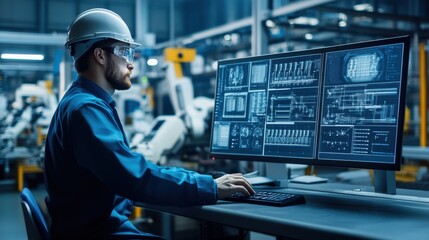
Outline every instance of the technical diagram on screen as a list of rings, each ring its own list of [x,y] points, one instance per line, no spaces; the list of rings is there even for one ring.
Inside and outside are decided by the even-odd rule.
[[[399,37],[307,50],[219,61],[218,67],[210,155],[215,158],[228,158],[242,160],[308,164],[391,170],[399,169],[402,144],[402,134],[410,36]]]

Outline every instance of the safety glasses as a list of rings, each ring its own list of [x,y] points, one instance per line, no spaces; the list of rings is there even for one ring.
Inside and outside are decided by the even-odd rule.
[[[122,58],[128,62],[126,63],[132,63],[134,59],[135,50],[131,47],[127,46],[116,46],[114,47],[105,47],[101,48],[117,56]]]

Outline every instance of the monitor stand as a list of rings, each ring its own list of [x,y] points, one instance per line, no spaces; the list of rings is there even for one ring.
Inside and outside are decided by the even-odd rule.
[[[281,163],[265,163],[265,176],[273,180],[276,186],[283,188],[289,187],[288,186],[288,182],[290,173],[289,172],[287,166],[287,164]]]
[[[379,193],[392,194],[392,195],[396,194],[396,188],[395,171],[375,170],[374,171],[374,192]]]

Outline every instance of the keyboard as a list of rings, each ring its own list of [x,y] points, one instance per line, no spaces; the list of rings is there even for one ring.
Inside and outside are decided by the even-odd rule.
[[[287,206],[305,203],[305,199],[303,195],[286,193],[280,192],[268,191],[264,191],[258,190],[253,196],[247,197],[240,193],[236,193],[229,196],[225,200],[237,202],[250,203],[266,205],[277,206]]]

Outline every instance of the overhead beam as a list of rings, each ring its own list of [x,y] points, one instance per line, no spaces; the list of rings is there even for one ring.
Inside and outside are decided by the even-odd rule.
[[[188,44],[197,41],[235,31],[246,27],[250,28],[253,22],[252,17],[248,17],[233,22],[203,31],[192,34],[190,37],[176,38],[175,43]],[[339,1],[337,0],[302,0],[288,4],[283,7],[277,8],[272,10],[271,14],[266,14],[272,17],[276,17],[287,14],[311,8],[332,2]],[[155,49],[161,49],[172,45],[171,41],[166,41],[168,42],[160,43],[154,46]],[[265,17],[262,18],[265,19]]]
[[[42,33],[14,32],[4,31],[0,31],[0,44],[13,44],[32,45],[55,46],[64,46],[66,39],[66,34],[58,34],[56,33],[52,34]]]
[[[236,30],[251,26],[252,22],[252,18],[248,17],[234,22],[219,26],[219,27],[212,28],[192,34],[191,35],[190,37],[182,38],[176,38],[176,43],[181,43],[186,44],[212,37],[223,34],[235,31]],[[161,49],[172,45],[171,41],[168,41],[163,43],[158,44],[153,48],[157,49]]]
[[[294,25],[292,29],[306,29],[316,32],[314,33],[329,32],[334,32],[340,34],[344,33],[353,34],[361,36],[366,35],[374,37],[375,36],[386,37],[390,37],[402,35],[411,35],[416,32],[418,32],[420,36],[429,37],[429,33],[425,31],[404,30],[400,29],[395,29],[375,27],[366,26],[362,26],[354,24],[351,24],[346,27],[342,28],[337,25],[324,25],[320,26],[302,25]],[[285,27],[290,27],[290,24],[286,22],[278,23],[278,24]]]
[[[317,10],[325,12],[342,13],[352,16],[363,16],[376,19],[384,19],[400,21],[405,21],[415,23],[425,22],[429,22],[429,18],[425,17],[419,17],[407,15],[400,14],[386,13],[382,13],[374,11],[375,12],[361,11],[356,11],[356,10],[339,7],[320,6],[316,8],[318,9]]]
[[[0,64],[0,69],[3,71],[52,71],[53,69],[53,65],[51,64],[44,64],[24,63],[18,63],[20,64],[14,63],[16,64]]]
[[[339,0],[300,0],[302,1],[297,1],[286,5],[282,7],[278,8],[272,10],[271,17],[278,17],[300,11],[313,8],[322,5],[333,2],[337,1]]]

